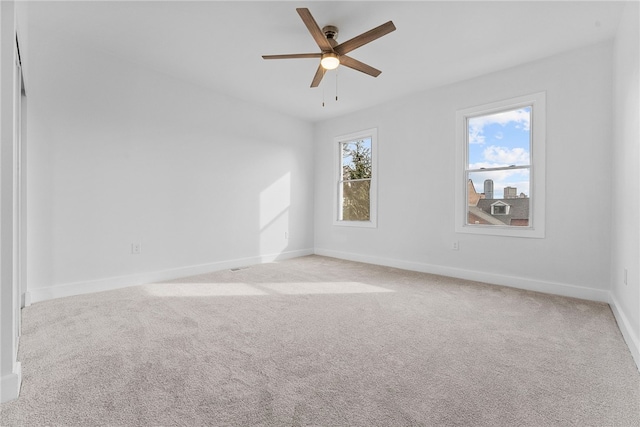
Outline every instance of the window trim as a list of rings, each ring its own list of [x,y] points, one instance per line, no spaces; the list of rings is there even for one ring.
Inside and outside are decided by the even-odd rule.
[[[334,168],[333,181],[333,226],[340,226],[368,228],[377,228],[377,178],[378,174],[377,165],[377,149],[378,143],[377,132],[377,128],[373,128],[338,136],[334,138],[333,157]],[[370,182],[370,214],[369,221],[350,221],[340,220],[340,211],[341,207],[340,196],[340,184],[342,180],[342,158],[341,143],[350,142],[366,138],[371,138],[371,144],[372,170]]]
[[[531,94],[463,109],[456,111],[455,188],[455,232],[473,234],[516,237],[539,238],[545,238],[545,180],[546,172],[545,168],[546,150],[546,92],[539,92]],[[467,119],[520,108],[531,105],[531,141],[529,169],[530,173],[530,183],[529,198],[531,205],[530,209],[529,226],[509,226],[474,224],[467,224],[468,210],[467,182],[466,175],[468,160],[468,136]]]

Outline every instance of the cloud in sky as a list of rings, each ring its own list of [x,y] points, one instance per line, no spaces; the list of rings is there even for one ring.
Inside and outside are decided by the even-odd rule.
[[[492,145],[485,148],[483,152],[484,159],[488,161],[498,163],[492,167],[500,166],[519,165],[525,165],[529,164],[529,151],[518,147],[514,148],[502,147]]]
[[[494,124],[498,124],[504,127],[510,124],[516,128],[525,131],[529,131],[530,127],[531,111],[530,107],[526,107],[515,110],[511,110],[499,113],[471,118],[468,120],[469,140],[469,144],[484,144],[486,140],[484,133],[485,127]],[[503,137],[503,133],[499,133],[499,140]]]
[[[472,125],[470,121],[469,128],[469,144],[484,144],[485,140],[485,136],[484,136],[482,127]]]

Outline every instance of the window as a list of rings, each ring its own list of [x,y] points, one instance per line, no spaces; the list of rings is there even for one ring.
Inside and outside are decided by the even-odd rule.
[[[456,179],[456,232],[525,237],[544,237],[545,117],[545,92],[466,109],[457,112]]]
[[[367,227],[376,227],[376,190],[377,186],[376,167],[377,135],[376,129],[369,130],[335,138],[336,156],[336,190],[335,195],[336,205],[334,225],[341,225]]]
[[[491,205],[491,214],[494,215],[507,215],[509,212],[509,208],[510,206],[500,202],[497,202]],[[476,223],[474,219],[473,223]]]

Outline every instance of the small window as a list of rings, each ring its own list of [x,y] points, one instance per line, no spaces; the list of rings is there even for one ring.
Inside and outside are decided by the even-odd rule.
[[[337,204],[334,225],[344,225],[368,227],[376,227],[376,169],[375,164],[377,131],[374,129],[353,134],[342,136],[335,139],[337,155],[337,182],[335,199]]]
[[[504,215],[508,214],[508,205],[498,204],[496,204],[491,206],[491,214],[494,215]]]
[[[456,182],[456,232],[527,237],[544,237],[544,207],[545,93],[531,95],[458,111],[457,115]]]

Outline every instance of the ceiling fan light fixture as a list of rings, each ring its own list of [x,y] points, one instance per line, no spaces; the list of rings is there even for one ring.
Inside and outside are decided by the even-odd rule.
[[[322,67],[326,70],[331,70],[335,69],[340,65],[340,61],[339,60],[338,55],[332,52],[330,52],[322,55],[321,63]]]

